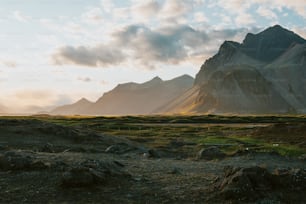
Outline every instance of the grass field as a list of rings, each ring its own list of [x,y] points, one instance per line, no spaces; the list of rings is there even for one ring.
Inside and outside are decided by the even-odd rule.
[[[150,148],[156,148],[161,150],[165,150],[190,156],[196,153],[199,149],[209,146],[217,146],[223,151],[228,154],[233,154],[238,151],[242,151],[246,150],[260,152],[276,152],[282,155],[291,156],[298,156],[306,153],[306,116],[228,116],[206,115],[200,115],[198,116],[134,116],[112,117],[59,116],[40,116],[18,117],[1,117],[4,118],[33,119],[46,121],[58,124],[64,126],[70,126],[110,135],[120,136],[145,145]]]

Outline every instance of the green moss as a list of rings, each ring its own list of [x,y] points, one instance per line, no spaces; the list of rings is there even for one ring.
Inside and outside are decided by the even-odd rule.
[[[0,119],[36,119],[61,125],[75,127],[104,134],[113,135],[127,138],[135,141],[139,141],[145,145],[150,147],[161,146],[165,146],[175,140],[181,140],[187,143],[194,143],[193,148],[189,148],[188,151],[195,150],[194,146],[201,145],[212,145],[219,144],[223,151],[228,152],[233,152],[247,147],[252,148],[256,151],[275,151],[283,155],[296,156],[305,154],[306,150],[293,145],[286,144],[286,140],[281,144],[277,146],[270,142],[268,138],[257,139],[248,135],[258,128],[255,126],[249,129],[248,124],[261,123],[306,122],[306,116],[300,116],[222,116],[218,115],[168,116],[155,115],[153,116],[133,116],[111,117],[56,116],[32,117],[21,116],[15,117],[0,117]]]

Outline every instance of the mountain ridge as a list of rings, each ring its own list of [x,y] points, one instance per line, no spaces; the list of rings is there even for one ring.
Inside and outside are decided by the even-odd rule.
[[[306,111],[306,73],[306,40],[291,31],[284,28],[279,25],[275,25],[264,30],[257,34],[247,34],[244,40],[240,43],[232,41],[225,41],[220,47],[216,54],[204,62],[196,76],[194,86],[197,91],[192,96],[195,100],[187,100],[176,99],[171,103],[179,105],[166,108],[163,110],[170,113],[190,113],[242,114],[295,113],[305,113]],[[175,100],[185,104],[182,108]]]
[[[248,33],[241,43],[233,41],[224,41],[216,54],[205,61],[194,79],[188,75],[184,75],[165,81],[157,76],[143,83],[130,82],[123,84],[119,84],[112,90],[103,94],[97,101],[84,108],[84,114],[97,115],[142,115],[156,113],[161,114],[168,113],[201,114],[205,113],[222,114],[273,114],[306,113],[306,40],[293,32],[278,25],[274,25],[256,34]],[[83,100],[85,104],[89,103]]]
[[[74,115],[72,114],[89,115],[136,115],[149,114],[153,113],[155,109],[180,95],[188,89],[192,87],[194,80],[191,76],[185,74],[169,80],[163,80],[157,76],[143,83],[127,82],[129,83],[119,84],[113,89],[103,94],[96,102],[92,103],[86,99],[82,99],[72,104],[59,107],[50,112],[51,114]],[[85,105],[81,105],[80,102],[85,103]]]

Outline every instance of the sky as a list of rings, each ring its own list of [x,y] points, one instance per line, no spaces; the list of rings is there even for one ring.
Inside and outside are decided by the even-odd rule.
[[[241,42],[247,33],[257,33],[270,26],[277,24],[289,29],[306,38],[306,0],[300,0],[126,0],[17,0],[0,0],[0,24],[1,28],[0,37],[0,109],[17,113],[47,110],[55,106],[71,103],[83,97],[95,102],[105,92],[110,90],[118,84],[132,81],[140,83],[147,81],[156,76],[168,80],[183,74],[188,74],[194,77],[206,59],[215,54],[224,40],[233,40]]]

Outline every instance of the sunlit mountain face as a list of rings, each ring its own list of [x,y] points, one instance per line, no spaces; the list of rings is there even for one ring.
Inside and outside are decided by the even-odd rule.
[[[74,104],[58,107],[50,112],[51,114],[60,115],[73,115],[77,114],[82,115],[144,115],[157,113],[156,111],[161,107],[183,94],[193,86],[194,79],[188,75],[184,75],[173,79],[165,81],[158,77],[155,77],[149,81],[140,84],[131,82],[130,83],[120,84],[112,90],[104,94],[96,102],[92,103],[85,99],[80,100]]]
[[[303,94],[305,86],[300,78],[305,73],[303,69],[304,49],[302,45],[306,35],[305,23],[306,13],[306,2],[302,0],[281,1],[255,0],[248,1],[234,0],[192,0],[182,1],[172,0],[124,1],[96,0],[86,1],[74,0],[36,1],[2,0],[0,4],[0,23],[2,27],[0,37],[1,48],[0,52],[0,113],[17,114],[35,113],[39,112],[50,113],[60,106],[76,103],[88,107],[99,101],[118,85],[133,82],[141,85],[158,75],[165,82],[185,74],[195,77],[195,86],[181,92],[171,91],[156,102],[150,100],[154,105],[145,104],[151,107],[139,112],[130,106],[130,111],[117,113],[127,113],[172,112],[219,112],[238,111],[234,106],[261,112],[271,108],[267,105],[259,107],[255,104],[278,104],[274,107],[276,112],[299,112],[304,111],[305,98]],[[103,108],[96,105],[88,113],[95,114],[97,106],[100,111],[98,114],[104,114]],[[254,98],[253,91],[260,93],[261,98]],[[239,103],[234,102],[232,97],[236,94]],[[80,112],[76,107],[72,112]],[[271,32],[262,32],[269,28]],[[258,81],[252,82],[254,76]],[[215,81],[223,81],[222,85]],[[219,103],[226,100],[227,104]],[[253,90],[254,85],[259,90]],[[225,59],[223,53],[229,57]]]

